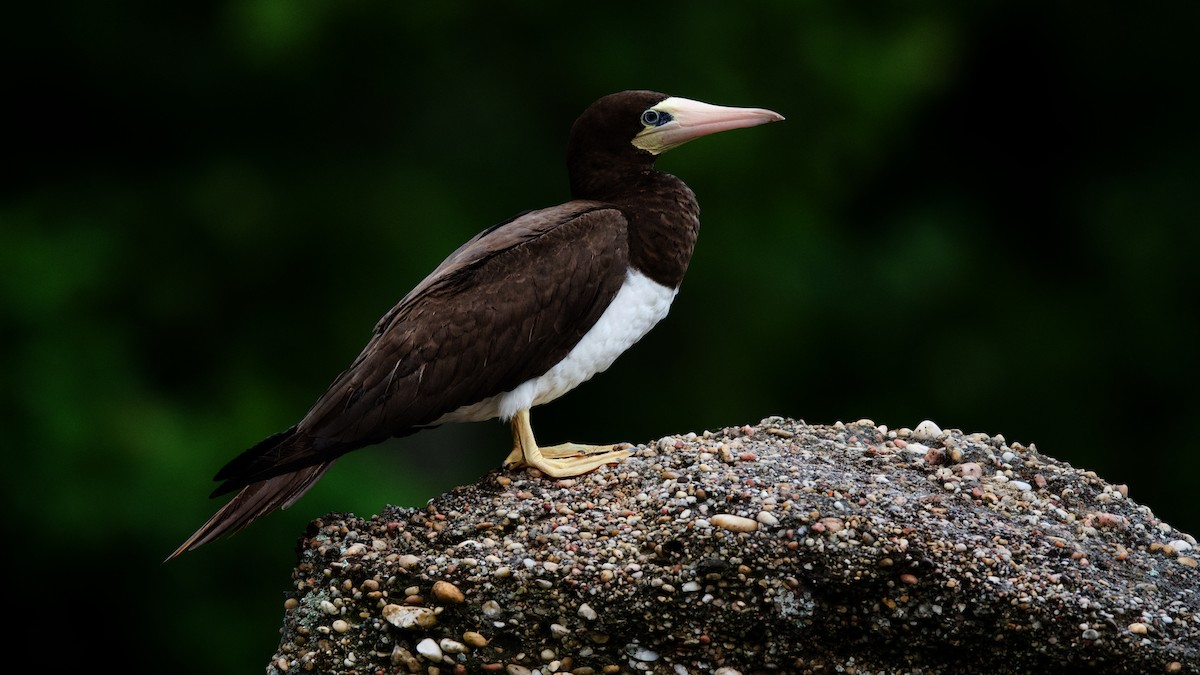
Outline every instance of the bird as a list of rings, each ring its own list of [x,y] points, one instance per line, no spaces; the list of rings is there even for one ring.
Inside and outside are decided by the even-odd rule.
[[[502,466],[509,471],[528,466],[556,479],[579,475],[627,458],[631,452],[616,445],[537,445],[531,426],[529,409],[556,399],[605,369],[666,316],[690,262],[701,224],[696,196],[682,180],[653,166],[662,153],[709,134],[784,120],[782,115],[766,109],[721,106],[647,90],[628,90],[604,96],[587,107],[570,128],[566,153],[571,200],[559,205],[525,212],[484,230],[455,250],[378,321],[366,346],[294,426],[266,438],[233,458],[218,471],[212,498],[237,493],[169,556],[167,560],[245,527],[270,512],[292,506],[347,452],[448,423],[475,422],[499,418],[510,423],[513,445]]]

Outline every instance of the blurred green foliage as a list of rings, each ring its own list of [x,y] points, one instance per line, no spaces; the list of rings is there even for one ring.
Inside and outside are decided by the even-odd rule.
[[[7,127],[0,221],[0,292],[7,500],[26,536],[10,545],[29,557],[24,603],[38,619],[98,638],[106,652],[79,652],[177,672],[253,672],[273,653],[291,564],[290,545],[310,519],[332,510],[375,514],[387,503],[417,505],[494,467],[506,454],[507,432],[499,423],[438,430],[351,455],[293,509],[164,566],[159,561],[217,507],[205,497],[218,466],[262,437],[292,424],[364,343],[375,320],[462,240],[511,214],[567,199],[563,155],[569,123],[593,99],[619,89],[648,88],[722,104],[770,107],[789,117],[783,124],[720,135],[677,150],[659,163],[691,184],[704,208],[705,230],[673,315],[607,373],[533,416],[542,439],[644,442],[667,434],[740,425],[777,413],[822,423],[867,417],[896,428],[931,418],[944,427],[1001,434],[1130,486],[1130,495],[1179,528],[1197,533],[1197,274],[1200,160],[1194,95],[1196,3],[1173,2],[1124,10],[1059,3],[837,3],[647,4],[549,11],[542,3],[304,3],[248,0],[195,6],[141,2],[25,6],[4,28]],[[66,610],[81,604],[93,610],[85,627]]]

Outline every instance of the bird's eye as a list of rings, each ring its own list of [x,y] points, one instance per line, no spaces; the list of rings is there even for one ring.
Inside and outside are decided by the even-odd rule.
[[[642,113],[641,119],[644,125],[651,127],[661,126],[671,121],[672,117],[669,113],[662,112],[652,109],[648,109]]]

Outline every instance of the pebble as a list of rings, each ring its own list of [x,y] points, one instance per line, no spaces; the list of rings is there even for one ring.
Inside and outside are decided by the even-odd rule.
[[[489,641],[485,636],[477,632],[467,631],[462,636],[464,642],[473,647],[478,648],[486,646]]]
[[[327,600],[322,600],[320,603],[321,610],[330,615],[335,615],[339,613],[338,607],[331,602]]]
[[[443,656],[443,652],[437,643],[431,638],[425,638],[418,643],[416,648],[418,653],[430,660],[436,662],[440,662]]]
[[[462,591],[455,585],[447,581],[439,580],[433,584],[432,591],[434,597],[444,602],[455,604],[459,604],[463,602],[465,597]]]
[[[919,440],[932,441],[937,439],[942,433],[941,428],[935,423],[929,420],[924,420],[912,431],[912,438]]]
[[[341,619],[336,619],[332,624],[333,630],[339,633],[344,633],[348,631],[349,625],[346,621]]]
[[[589,621],[594,621],[598,616],[597,612],[586,603],[582,603],[577,612],[578,616]]]
[[[966,479],[977,479],[981,478],[983,474],[982,468],[977,462],[965,462],[957,466],[956,469],[959,475]]]
[[[442,652],[446,654],[457,654],[466,653],[468,650],[465,644],[448,638],[444,638],[439,641],[439,646]]]
[[[778,519],[768,511],[760,511],[755,519],[760,523],[767,526],[773,526],[778,525]]]
[[[835,517],[826,517],[820,519],[819,523],[822,527],[823,530],[828,532],[831,534],[836,533],[844,529],[844,522],[841,518]]]
[[[709,520],[712,524],[724,529],[736,532],[751,532],[758,529],[758,522],[747,518],[730,514],[718,514],[711,517]]]
[[[416,657],[412,655],[412,653],[397,644],[393,649],[390,660],[393,665],[403,665],[410,673],[420,671],[420,664]]]
[[[1133,634],[1143,635],[1147,634],[1148,630],[1148,626],[1144,623],[1139,622],[1136,622],[1129,624],[1128,629]]]
[[[426,628],[437,624],[436,614],[430,608],[403,605],[389,604],[382,609],[382,615],[385,620],[398,627],[404,629]]]
[[[638,661],[645,662],[653,662],[659,660],[659,654],[653,650],[634,643],[625,646],[626,653],[632,658]]]
[[[1100,634],[1097,630],[1089,628],[1083,631],[1081,635],[1082,639],[1092,641],[1099,639]]]
[[[1021,491],[1031,491],[1032,487],[1030,483],[1024,481],[1018,480],[1012,480],[1008,482],[1009,485],[1014,487]]]

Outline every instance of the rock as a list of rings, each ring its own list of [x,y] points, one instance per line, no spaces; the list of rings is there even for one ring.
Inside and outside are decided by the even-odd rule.
[[[1094,474],[992,436],[921,424],[909,440],[865,422],[818,427],[774,416],[760,424],[678,436],[637,449],[628,461],[568,480],[547,479],[530,472],[494,472],[416,508],[390,507],[370,520],[335,513],[313,523],[301,543],[278,651],[267,664],[268,673],[412,672],[413,667],[469,672],[543,672],[612,673],[921,672],[927,675],[969,673],[1084,672],[1123,674],[1200,672],[1200,583],[1193,537],[1174,529]],[[934,465],[921,459],[934,446],[954,449]],[[732,448],[729,462],[719,460],[721,448]],[[353,546],[372,541],[369,552]]]

